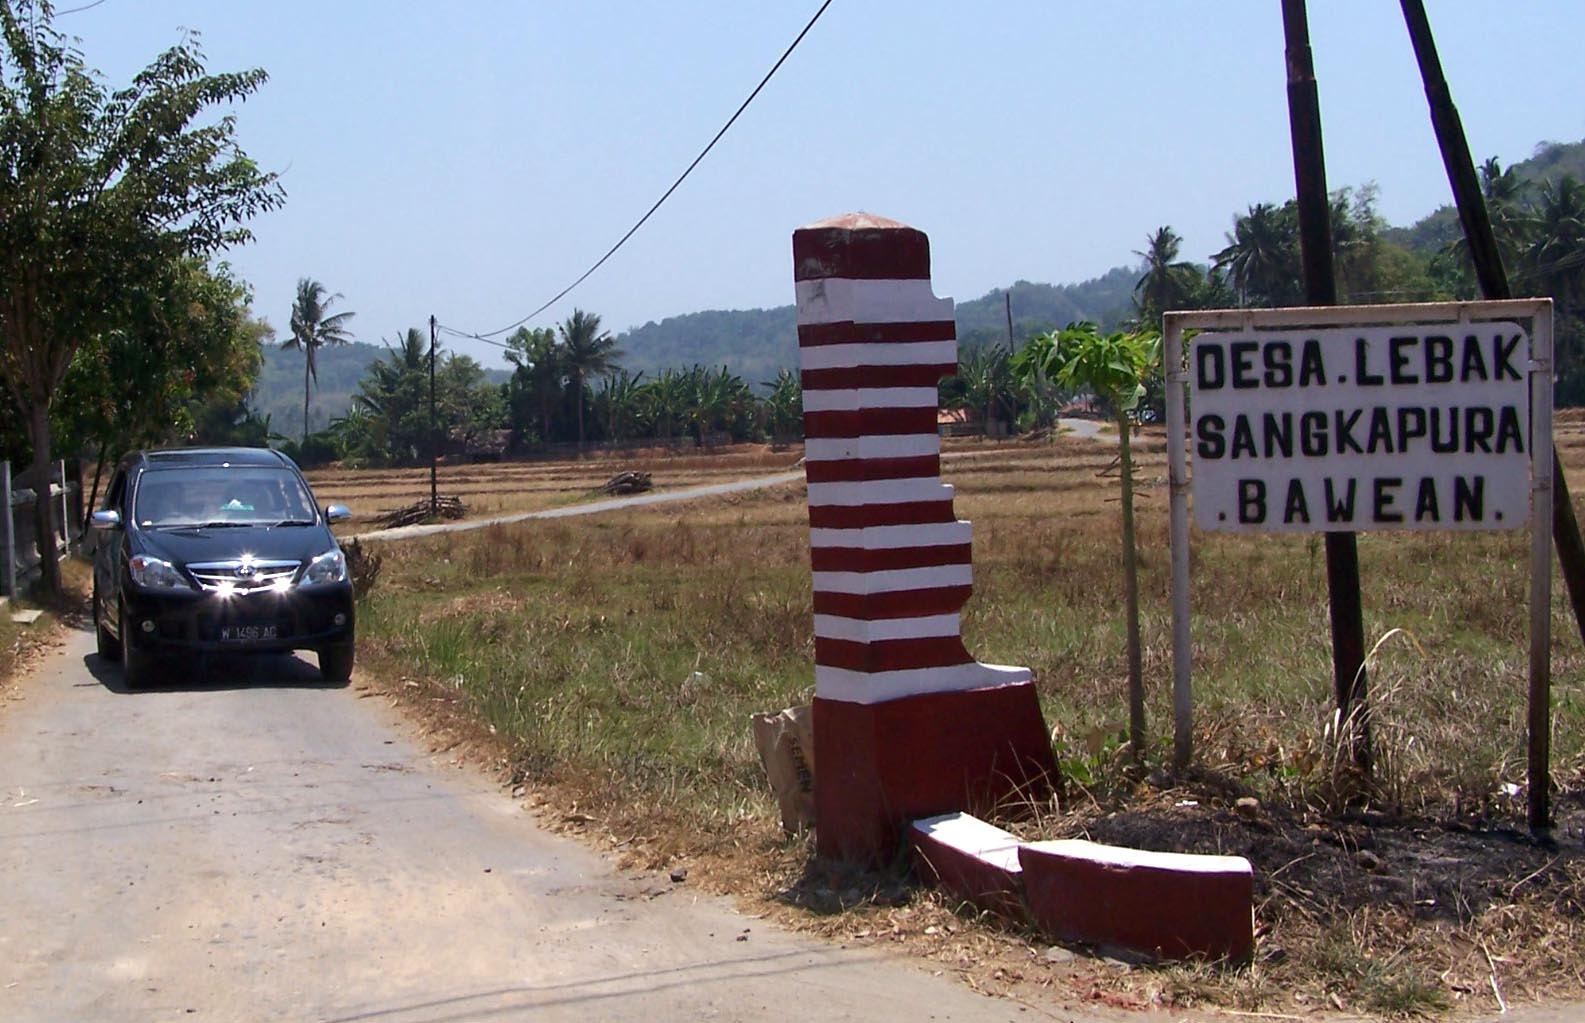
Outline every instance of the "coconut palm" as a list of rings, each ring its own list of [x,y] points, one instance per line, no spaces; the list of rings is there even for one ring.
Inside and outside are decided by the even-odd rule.
[[[1163,226],[1147,237],[1147,250],[1134,252],[1144,260],[1145,272],[1135,285],[1134,293],[1141,323],[1149,326],[1158,323],[1162,314],[1168,310],[1185,308],[1190,305],[1199,282],[1200,273],[1192,263],[1178,259],[1182,238],[1169,226]]]
[[[312,386],[317,383],[316,352],[322,345],[346,345],[352,338],[345,325],[356,313],[349,311],[330,314],[329,307],[344,296],[338,294],[328,295],[320,282],[307,278],[300,278],[290,317],[291,337],[280,344],[283,349],[302,350],[305,355],[305,394],[303,424],[303,442],[306,446],[309,429],[309,412]]]
[[[1565,316],[1577,309],[1585,289],[1585,186],[1569,175],[1543,184],[1534,211],[1534,237],[1520,258],[1521,277],[1529,290],[1552,296],[1559,308],[1559,317]]]
[[[568,382],[575,392],[579,448],[584,444],[584,390],[586,381],[591,377],[607,376],[617,368],[617,361],[625,354],[615,347],[615,339],[607,332],[600,331],[600,316],[575,309],[573,315],[557,328],[560,334],[563,364]]]
[[[1215,268],[1226,271],[1241,304],[1271,306],[1296,304],[1300,294],[1299,279],[1300,271],[1296,213],[1291,207],[1261,203],[1250,207],[1246,214],[1236,219],[1233,232],[1227,237],[1228,245],[1213,257]]]

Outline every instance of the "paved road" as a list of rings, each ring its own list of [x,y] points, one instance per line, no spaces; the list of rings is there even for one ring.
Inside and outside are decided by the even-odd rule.
[[[117,670],[91,654],[91,636],[73,634],[65,650],[22,684],[0,718],[0,1020],[23,1021],[271,1020],[403,1023],[474,1020],[862,1020],[892,1018],[982,1021],[1030,1018],[1019,1005],[983,997],[905,964],[790,936],[661,876],[621,876],[588,850],[541,830],[491,783],[425,756],[382,701],[321,684],[307,662],[285,657],[217,664],[193,685],[128,694]]]
[[[679,490],[655,492],[539,511],[520,513],[487,519],[411,526],[353,534],[341,539],[376,540],[403,539],[440,533],[465,531],[538,519],[549,519],[594,514],[630,508],[692,500],[697,498],[756,490],[804,479],[801,467],[798,471]]]

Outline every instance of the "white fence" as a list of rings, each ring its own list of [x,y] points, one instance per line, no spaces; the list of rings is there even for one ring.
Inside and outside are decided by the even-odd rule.
[[[34,511],[37,491],[32,487],[15,485],[11,462],[0,462],[0,509],[4,509],[0,551],[0,584],[6,597],[13,598],[38,577],[40,570]],[[80,544],[83,515],[83,496],[80,480],[68,476],[66,461],[56,462],[53,478],[48,482],[50,497],[54,503],[55,532],[54,547],[58,559],[64,559]]]

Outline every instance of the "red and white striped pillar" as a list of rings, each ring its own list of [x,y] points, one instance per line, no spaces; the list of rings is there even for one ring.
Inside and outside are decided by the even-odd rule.
[[[953,304],[931,292],[928,237],[903,223],[856,213],[801,228],[793,234],[814,588],[816,691],[813,708],[818,850],[825,855],[880,863],[890,859],[909,820],[959,810],[986,811],[1000,802],[1043,795],[1056,771],[1029,669],[978,663],[961,640],[960,610],[972,591],[971,525],[955,518],[952,487],[941,482],[937,384],[958,367]]]

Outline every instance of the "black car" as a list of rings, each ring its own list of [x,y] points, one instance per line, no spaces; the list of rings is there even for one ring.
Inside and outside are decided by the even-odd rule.
[[[99,538],[94,551],[93,610],[100,656],[122,662],[126,686],[132,689],[154,681],[159,658],[217,652],[268,652],[314,649],[326,681],[347,681],[354,664],[354,602],[345,559],[328,525],[351,517],[347,509],[334,504],[321,511],[297,465],[278,451],[248,448],[194,448],[137,452],[122,459],[111,480],[103,507],[91,517]]]

